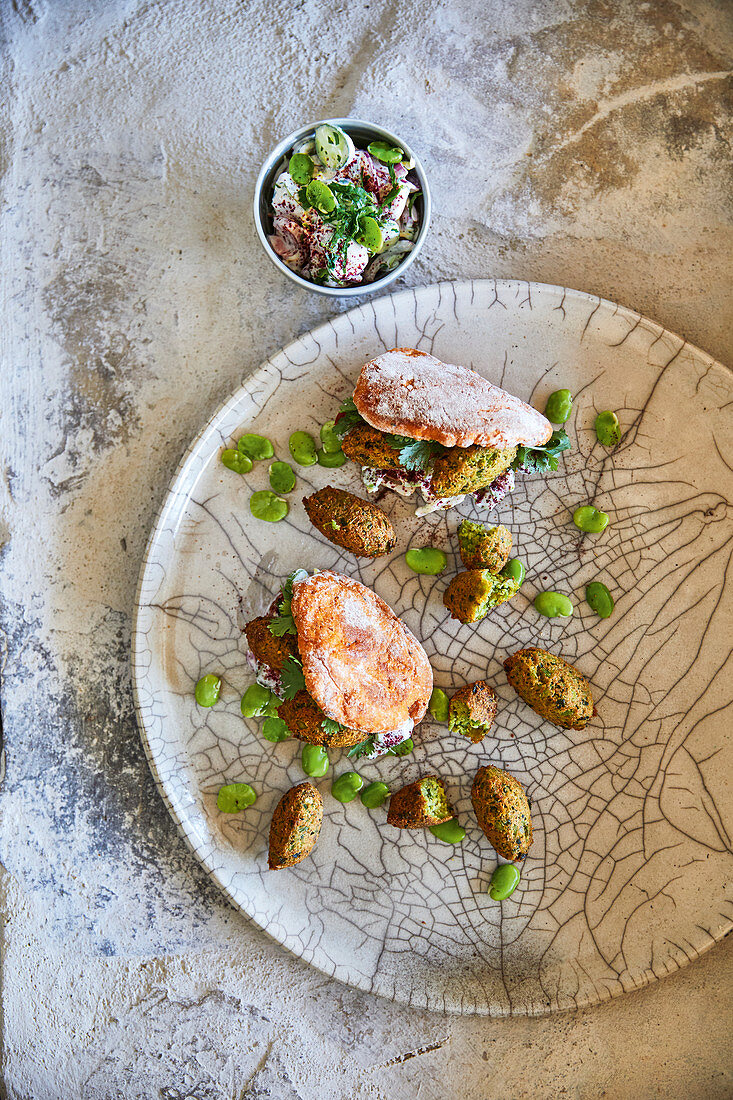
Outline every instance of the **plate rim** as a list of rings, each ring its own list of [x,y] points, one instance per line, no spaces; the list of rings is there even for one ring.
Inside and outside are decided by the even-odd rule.
[[[413,996],[402,996],[399,988],[393,983],[391,993],[374,988],[357,972],[350,978],[337,977],[336,968],[330,969],[291,949],[286,935],[278,936],[245,910],[196,846],[195,833],[172,803],[152,752],[142,712],[138,676],[142,679],[145,670],[139,659],[145,647],[141,643],[140,621],[142,610],[140,599],[154,547],[160,535],[161,521],[170,501],[174,498],[189,463],[224,408],[237,401],[249,388],[252,378],[272,364],[273,358],[287,352],[309,336],[317,341],[320,334],[367,308],[377,308],[378,303],[411,297],[437,289],[450,288],[455,296],[463,288],[469,288],[472,295],[476,284],[493,285],[497,299],[499,287],[527,286],[530,296],[532,291],[569,297],[597,305],[591,317],[604,306],[634,323],[633,327],[646,326],[660,340],[666,335],[681,343],[672,358],[677,358],[685,348],[694,356],[733,375],[733,370],[690,341],[643,314],[605,297],[562,285],[512,278],[486,277],[481,278],[448,279],[413,286],[371,298],[331,317],[298,335],[260,362],[232,392],[221,401],[186,447],[156,508],[141,560],[135,592],[131,634],[130,659],[133,700],[136,721],[147,762],[157,789],[181,837],[205,873],[240,916],[300,962],[350,987],[407,1007],[453,1015],[492,1017],[526,1016],[537,1017],[570,1010],[587,1008],[644,988],[682,969],[705,954],[733,930],[733,918],[699,950],[691,957],[667,959],[667,973],[660,977],[645,970],[629,971],[623,979],[629,988],[595,990],[595,994],[588,993],[567,1004],[535,1001],[518,1005],[479,1005],[465,1010],[458,999],[443,1000],[442,1007],[436,1007],[426,993],[425,1003],[414,1003]]]

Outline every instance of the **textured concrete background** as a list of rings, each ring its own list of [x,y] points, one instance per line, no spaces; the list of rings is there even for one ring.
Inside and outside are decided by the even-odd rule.
[[[2,370],[0,379],[0,686],[6,766],[1,789],[3,1074],[12,1100],[147,1098],[478,1100],[497,1097],[724,1097],[733,1092],[733,1063],[727,1031],[733,963],[730,941],[654,988],[595,1009],[542,1020],[461,1020],[411,1012],[348,990],[289,958],[226,906],[178,839],[147,770],[133,717],[128,668],[129,626],[139,562],[152,517],[185,445],[217,404],[267,355],[338,308],[292,287],[266,263],[253,236],[248,209],[259,161],[274,141],[309,117],[355,113],[405,133],[422,156],[433,184],[436,213],[430,241],[406,278],[412,284],[465,275],[513,276],[581,287],[644,312],[726,362],[733,362],[730,166],[733,17],[730,3],[424,0],[244,3],[14,0],[1,6]]]

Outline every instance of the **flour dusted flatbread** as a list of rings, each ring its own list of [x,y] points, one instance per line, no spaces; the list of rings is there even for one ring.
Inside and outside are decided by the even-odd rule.
[[[293,584],[292,613],[298,636],[298,645],[307,690],[326,716],[348,727],[370,733],[394,731],[408,723],[417,723],[426,711],[433,685],[432,670],[422,646],[383,600],[360,582],[339,574],[323,572]]]
[[[380,431],[436,442],[446,447],[467,447],[474,444],[499,450],[508,450],[520,445],[539,446],[547,442],[552,434],[551,423],[534,408],[465,367],[445,363],[430,354],[410,348],[395,348],[366,363],[359,376],[354,395],[354,404],[366,422]]]

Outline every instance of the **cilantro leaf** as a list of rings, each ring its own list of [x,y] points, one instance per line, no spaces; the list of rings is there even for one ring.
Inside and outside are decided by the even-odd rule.
[[[362,742],[352,747],[347,754],[348,758],[355,759],[355,760],[371,752],[374,747],[374,739],[375,735],[371,735]]]
[[[571,443],[564,428],[553,432],[549,441],[543,446],[532,448],[521,446],[517,449],[517,454],[512,464],[512,469],[529,472],[534,471],[554,471],[558,469],[558,455],[567,450],[571,449]]]
[[[352,399],[348,398],[343,402],[335,419],[334,428],[334,432],[341,440],[354,427],[365,422],[358,411]]]
[[[305,690],[305,682],[302,665],[299,659],[293,656],[289,656],[281,668],[281,679],[283,695],[286,700],[293,700],[300,690]]]
[[[341,731],[344,727],[338,722],[327,717],[324,718],[321,722],[321,727],[327,735],[334,735]]]
[[[291,613],[286,614],[288,615],[280,614],[273,618],[267,625],[270,632],[277,637],[281,637],[287,634],[296,635],[297,631]]]
[[[437,442],[390,434],[386,436],[386,440],[390,446],[399,451],[400,462],[405,469],[412,471],[425,471],[431,466],[434,456],[443,449]]]
[[[293,583],[297,580],[305,579],[308,575],[305,570],[299,569],[290,574],[282,588],[282,597],[278,605],[278,613],[267,625],[269,630],[273,635],[281,637],[286,634],[297,635],[297,630],[294,623],[291,606]]]

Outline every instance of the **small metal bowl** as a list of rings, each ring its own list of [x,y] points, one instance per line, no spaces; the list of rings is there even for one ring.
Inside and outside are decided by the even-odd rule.
[[[320,120],[302,127],[285,138],[272,150],[263,165],[256,183],[254,197],[254,221],[260,241],[268,257],[275,266],[294,283],[315,293],[335,298],[351,298],[380,291],[400,277],[413,262],[425,241],[431,218],[431,196],[425,172],[417,156],[404,140],[384,128],[362,120],[349,118]],[[395,269],[367,284],[348,287],[333,287],[317,284],[299,275],[284,263],[269,244],[268,236],[272,231],[271,202],[275,181],[294,145],[310,135],[321,122],[328,122],[341,128],[349,134],[357,148],[365,148],[373,140],[384,140],[402,149],[414,162],[414,172],[419,182],[422,194],[416,201],[420,212],[420,229],[413,248]]]

